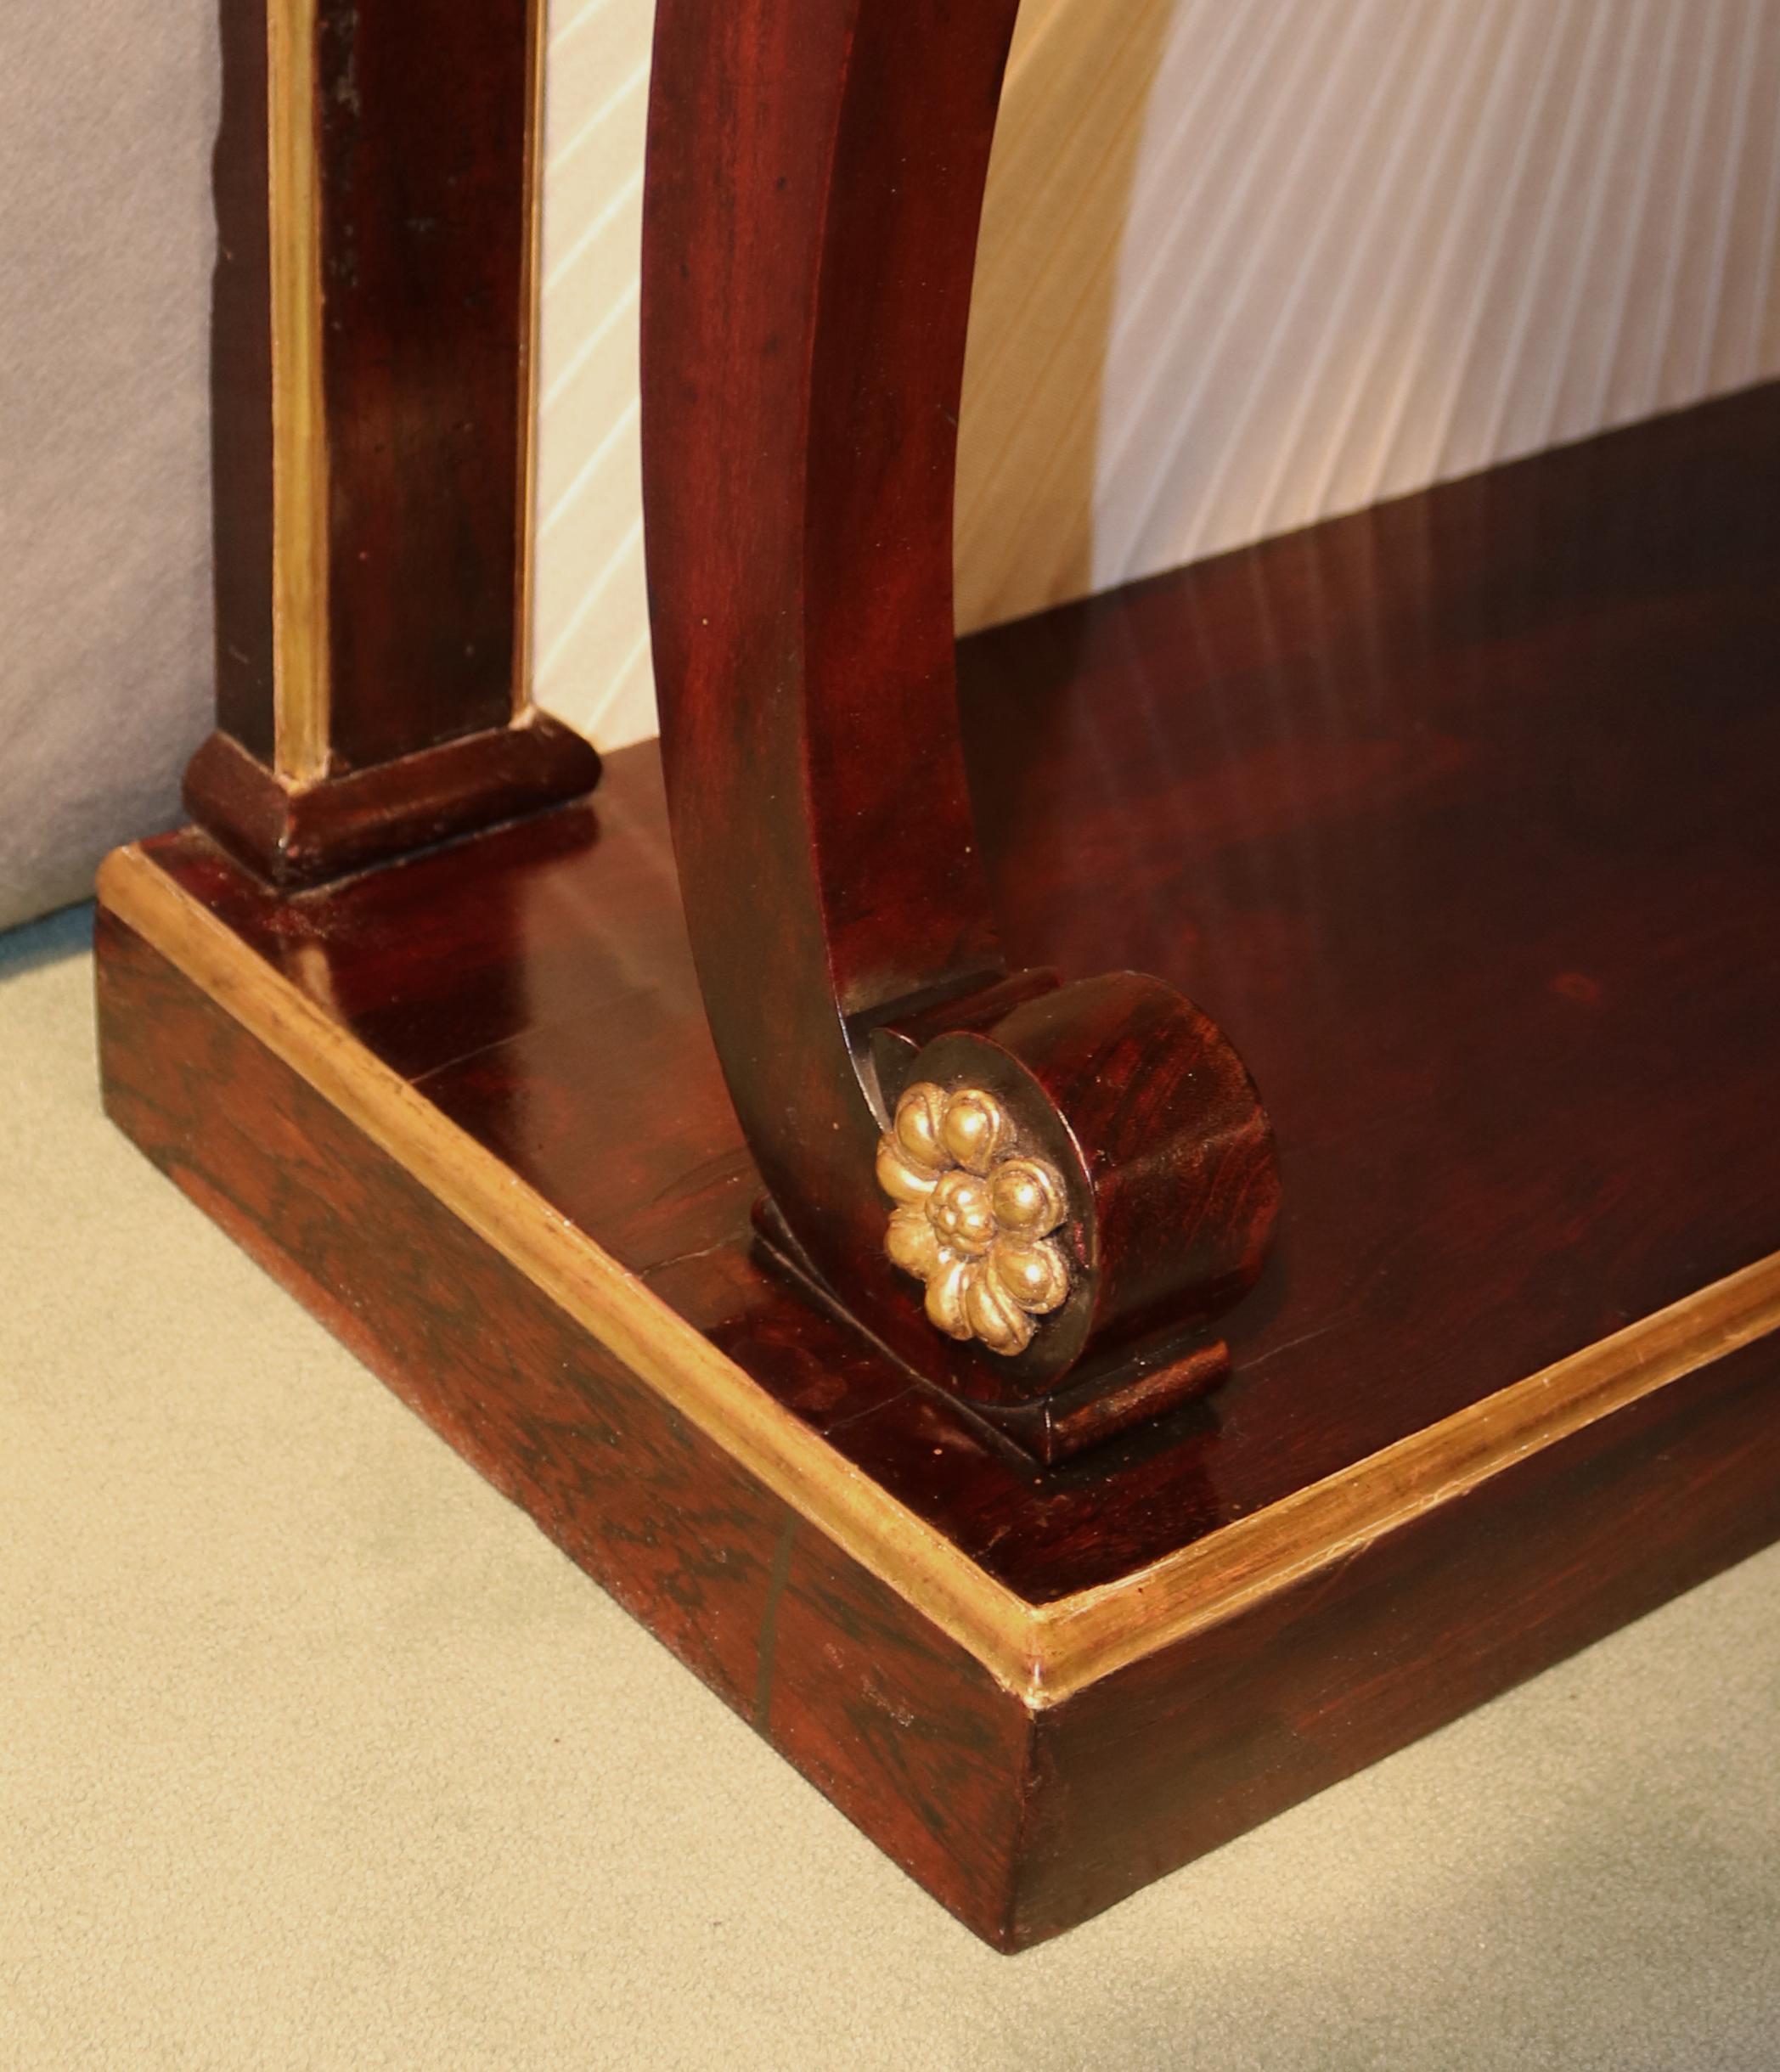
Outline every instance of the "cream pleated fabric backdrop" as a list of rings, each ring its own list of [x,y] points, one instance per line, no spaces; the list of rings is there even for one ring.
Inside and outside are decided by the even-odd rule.
[[[960,628],[989,623],[1780,373],[1780,0],[1026,0],[991,173],[962,417],[957,551]],[[639,516],[636,372],[637,253],[651,0],[555,0],[549,58],[536,658],[538,695],[612,746],[654,729]]]

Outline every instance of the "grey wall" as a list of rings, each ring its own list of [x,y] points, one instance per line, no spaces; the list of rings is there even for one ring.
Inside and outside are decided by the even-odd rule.
[[[210,663],[206,332],[211,245],[208,170],[217,88],[213,0],[0,0],[7,62],[0,70],[0,926],[86,894],[96,862],[113,842],[167,825],[176,817],[178,772],[207,724]]]

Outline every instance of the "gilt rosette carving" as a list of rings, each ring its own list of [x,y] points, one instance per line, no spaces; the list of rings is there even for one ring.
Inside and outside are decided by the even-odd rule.
[[[1071,1289],[1067,1259],[1055,1235],[1067,1219],[1068,1203],[1063,1177],[1051,1163],[1022,1150],[1014,1121],[999,1099],[977,1087],[947,1089],[925,1081],[908,1087],[898,1102],[892,1129],[881,1140],[876,1164],[878,1181],[896,1205],[890,1219],[886,1249],[895,1265],[924,1282],[926,1315],[939,1330],[960,1341],[976,1340],[999,1354],[1012,1357],[1028,1348],[1041,1318],[1061,1307]]]

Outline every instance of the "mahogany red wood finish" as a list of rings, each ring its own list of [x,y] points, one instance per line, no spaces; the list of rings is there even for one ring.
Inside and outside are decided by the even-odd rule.
[[[594,752],[568,729],[528,713],[524,684],[533,315],[536,0],[413,0],[375,8],[349,0],[222,0],[224,107],[215,163],[219,242],[213,328],[217,735],[191,766],[187,800],[195,816],[256,869],[279,882],[309,881],[586,791],[598,779]],[[313,741],[294,762],[279,716],[307,701]],[[313,543],[274,535],[280,474],[299,482],[285,514]],[[313,583],[289,587],[313,544]]]
[[[814,8],[791,0],[663,0],[656,15],[643,262],[643,419],[646,533],[666,775],[689,926],[718,1050],[746,1139],[800,1258],[904,1361],[983,1405],[1027,1406],[1009,1421],[1047,1452],[1093,1426],[1100,1393],[1154,1394],[1170,1347],[1253,1283],[1276,1213],[1277,1182],[1267,1120],[1242,1064],[1211,1022],[1165,987],[1129,976],[1063,988],[1039,971],[1008,995],[960,753],[954,663],[951,525],[957,419],[978,217],[1016,0],[851,0]],[[1072,1298],[1015,1359],[952,1344],[922,1317],[919,1288],[884,1257],[887,1204],[873,1176],[875,1142],[910,1078],[996,1090],[1071,1180]],[[1207,1356],[1197,1345],[1171,1367],[1164,1402],[1203,1386]],[[873,1044],[874,1031],[917,1022],[938,1047]],[[1032,1408],[1067,1380],[1087,1422]]]
[[[1057,1707],[1039,1711],[671,1410],[147,945],[106,917],[100,940],[110,1112],[189,1194],[904,1869],[994,1946],[1011,1951],[1045,1939],[1654,1605],[1780,1534],[1780,1486],[1772,1471],[1780,1360],[1764,1342],[1524,1465],[1475,1495],[1248,1613],[1096,1683]]]
[[[128,929],[102,915],[100,1004],[110,1112],[196,1201],[729,1703],[790,1753],[878,1844],[965,1919],[988,1923],[1003,1906],[1013,1862],[1024,1720],[981,1665],[791,1513],[637,1379]],[[893,1731],[898,1715],[932,1723],[913,1741]]]
[[[789,1283],[748,1225],[759,1179],[723,1087],[679,910],[654,750],[616,756],[596,806],[565,809],[318,892],[280,899],[194,832],[151,845],[157,873],[200,901],[237,945],[700,1332],[854,1482],[882,1492],[1021,1606],[1090,1604],[1366,1476],[1383,1450],[1494,1410],[1511,1384],[1780,1251],[1780,1168],[1760,1126],[1780,1092],[1780,963],[1760,949],[1780,893],[1780,390],[1765,390],[1524,463],[971,640],[962,650],[963,707],[988,870],[1016,955],[1034,965],[1145,964],[1254,1030],[1293,1181],[1281,1242],[1253,1297],[1230,1319],[1234,1377],[1223,1391],[1056,1468],[1042,1468]],[[1713,1358],[1460,1490],[1407,1478],[1377,1529],[1163,1641],[1137,1619],[1126,1654],[1052,1696],[1007,1675],[664,1399],[245,1026],[112,915],[100,931],[103,1057],[111,1111],[144,1148],[931,1890],[1002,1948],[1033,1942],[1409,1740],[1780,1534],[1780,1335]]]
[[[510,725],[455,737],[426,750],[305,785],[288,785],[220,729],[206,739],[189,766],[185,788],[187,805],[215,839],[271,881],[286,888],[320,882],[582,795],[598,780],[599,761],[584,738],[549,714],[533,709]]]

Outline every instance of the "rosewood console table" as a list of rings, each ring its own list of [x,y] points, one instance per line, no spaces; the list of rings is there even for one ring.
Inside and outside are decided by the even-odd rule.
[[[1479,477],[972,639],[954,651],[950,530],[954,444],[977,215],[1015,0],[661,1],[652,93],[644,279],[645,497],[663,740],[608,759],[528,706],[526,644],[540,20],[535,0],[227,0],[216,338],[218,729],[191,765],[191,828],[114,855],[101,875],[99,1016],[109,1110],[177,1182],[924,1885],[998,1947],[1035,1942],[1467,1709],[1780,1534],[1779,961],[1765,947],[1780,894],[1780,392],[1760,391]]]

